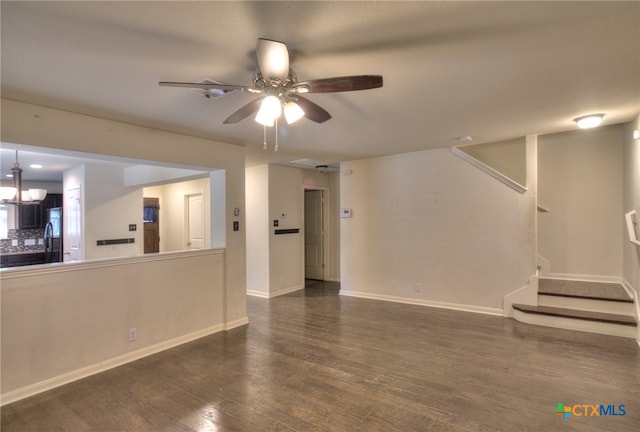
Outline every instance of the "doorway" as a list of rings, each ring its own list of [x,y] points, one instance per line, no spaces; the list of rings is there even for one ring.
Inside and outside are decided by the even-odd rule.
[[[187,240],[186,242],[187,249],[203,249],[205,245],[204,209],[204,203],[203,194],[194,194],[185,196],[186,204],[185,208],[187,214],[185,215]]]
[[[160,237],[159,214],[160,207],[159,202],[159,198],[143,197],[143,204],[144,244],[144,253],[156,253],[160,252]]]
[[[304,194],[304,223],[305,279],[320,280],[325,280],[326,256],[328,249],[326,242],[327,225],[328,219],[325,214],[325,190],[321,189],[305,189]]]

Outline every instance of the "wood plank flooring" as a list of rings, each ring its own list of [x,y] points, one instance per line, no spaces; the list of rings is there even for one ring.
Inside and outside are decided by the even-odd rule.
[[[305,290],[270,300],[248,297],[250,325],[201,339],[1,408],[1,432],[20,431],[379,431],[493,432],[534,431],[639,431],[640,419],[640,349],[635,340],[532,326],[500,317],[339,296],[337,284],[313,283]],[[566,404],[626,404],[626,416],[571,416],[565,421],[553,413],[559,402]]]

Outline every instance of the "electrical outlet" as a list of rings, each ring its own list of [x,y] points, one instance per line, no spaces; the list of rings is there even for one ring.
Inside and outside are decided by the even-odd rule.
[[[131,342],[136,340],[137,338],[137,328],[135,327],[128,329],[128,341]]]
[[[420,283],[416,283],[415,286],[415,292],[421,292],[422,290],[422,284]]]

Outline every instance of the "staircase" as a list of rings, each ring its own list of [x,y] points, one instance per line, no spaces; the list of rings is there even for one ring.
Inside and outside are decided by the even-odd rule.
[[[538,289],[538,305],[513,304],[514,318],[519,321],[531,324],[631,338],[637,338],[637,325],[634,302],[622,285],[615,283],[595,282],[540,278]]]

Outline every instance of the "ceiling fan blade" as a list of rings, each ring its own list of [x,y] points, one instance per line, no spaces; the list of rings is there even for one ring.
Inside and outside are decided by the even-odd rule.
[[[296,83],[288,88],[295,93],[324,93],[341,92],[372,89],[378,88],[383,86],[383,77],[380,75],[359,75],[355,76],[350,76],[329,78],[303,81]]]
[[[277,79],[283,82],[288,78],[289,72],[289,54],[286,44],[276,41],[267,39],[259,38],[257,42],[257,48],[256,53],[261,74],[266,80]]]
[[[331,119],[331,115],[325,110],[321,107],[313,102],[307,99],[300,96],[296,96],[294,100],[303,110],[305,113],[305,117],[317,123],[322,123],[330,119]]]
[[[263,98],[256,98],[236,111],[223,122],[225,124],[231,124],[236,123],[246,118],[255,112],[259,110]]]
[[[255,90],[251,87],[247,87],[238,85],[232,85],[213,83],[199,83],[177,82],[159,82],[158,85],[163,86],[182,87],[200,89],[206,90],[211,89],[217,89],[225,91],[231,91],[235,90],[250,91]]]

